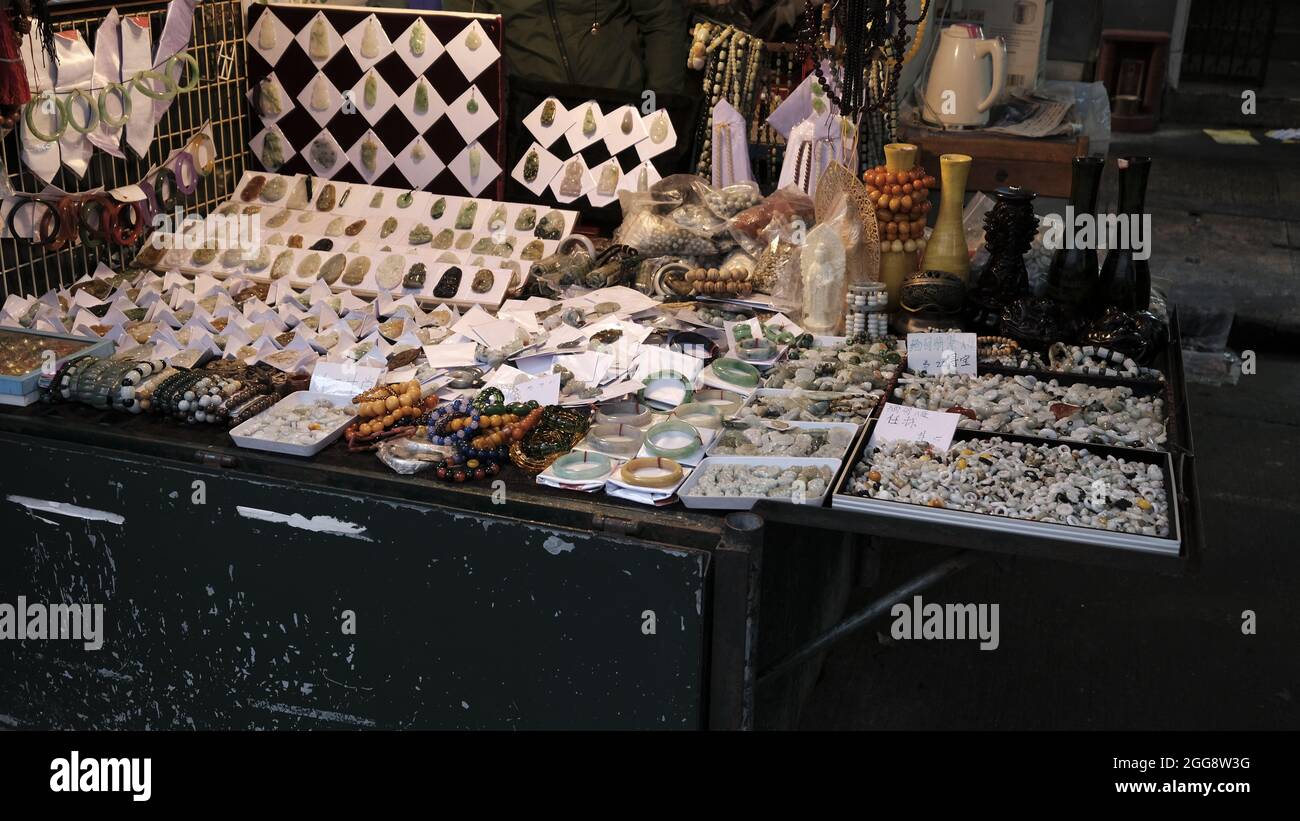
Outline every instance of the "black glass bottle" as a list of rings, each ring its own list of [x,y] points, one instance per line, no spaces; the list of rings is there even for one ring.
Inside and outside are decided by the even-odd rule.
[[[1046,295],[1072,311],[1084,311],[1092,301],[1098,278],[1097,238],[1095,229],[1089,242],[1075,243],[1078,236],[1077,226],[1082,219],[1095,220],[1097,196],[1104,166],[1104,158],[1098,156],[1074,157],[1072,168],[1072,182],[1069,204],[1075,223],[1066,222],[1060,246],[1055,251],[1047,275]]]
[[[1110,249],[1102,266],[1098,283],[1095,310],[1098,314],[1110,306],[1125,312],[1145,310],[1150,306],[1150,274],[1147,260],[1134,258],[1139,238],[1149,247],[1151,240],[1147,230],[1148,220],[1144,219],[1144,201],[1152,158],[1131,156],[1119,159],[1119,217],[1127,222],[1127,229],[1114,232],[1123,235],[1126,240],[1120,247]]]

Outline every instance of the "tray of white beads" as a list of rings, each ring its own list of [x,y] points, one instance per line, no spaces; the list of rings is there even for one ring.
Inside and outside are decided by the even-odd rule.
[[[240,447],[298,456],[313,456],[337,439],[354,419],[356,407],[349,396],[303,391],[298,391],[289,395],[266,411],[244,422],[230,431],[231,438]]]
[[[719,457],[709,456],[696,468],[678,490],[679,499],[687,508],[733,510],[748,510],[758,502],[766,499],[821,506],[842,463],[839,459],[772,457]]]

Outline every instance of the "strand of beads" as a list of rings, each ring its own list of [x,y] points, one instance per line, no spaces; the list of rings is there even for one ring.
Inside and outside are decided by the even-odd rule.
[[[875,282],[851,286],[846,299],[847,304],[846,319],[846,336],[865,336],[872,340],[880,339],[888,335],[888,295],[884,283]]]

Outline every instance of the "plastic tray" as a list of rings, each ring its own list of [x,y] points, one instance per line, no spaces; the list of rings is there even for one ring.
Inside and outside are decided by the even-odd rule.
[[[240,447],[282,454],[308,457],[313,456],[338,439],[356,416],[352,416],[311,445],[298,445],[244,435],[239,432],[263,414],[260,414],[230,430],[230,437]],[[303,391],[298,391],[287,396],[264,413],[291,408],[321,399],[328,400],[337,407],[353,407],[350,396]]]
[[[798,504],[820,506],[824,503],[826,497],[837,485],[836,476],[842,465],[841,460],[824,458],[756,457],[706,457],[678,489],[678,496],[684,506],[694,509],[737,510],[749,510],[760,501],[790,501],[786,499],[773,497],[713,497],[691,496],[690,493],[701,477],[712,465],[724,465],[821,466],[831,467],[832,475],[823,494],[808,497]]]
[[[843,452],[839,453],[836,458],[843,460],[853,448],[856,435],[862,426],[855,423],[841,422],[817,422],[774,420],[756,420],[755,426],[767,423],[773,426],[784,425],[791,429],[811,429],[818,430],[841,429],[850,432],[850,437]],[[729,429],[725,426],[706,448],[706,456],[724,458],[779,458],[774,456],[764,457],[743,457],[733,454],[725,454],[717,452],[717,447],[722,434]],[[779,457],[783,458],[802,458],[815,459],[831,457]]]
[[[57,359],[55,363],[56,368],[71,359],[89,355],[102,357],[111,356],[114,349],[114,342],[94,337],[88,337],[22,328],[6,327],[0,329],[0,334],[15,334],[33,337],[41,337],[83,343],[83,347],[78,350]],[[8,396],[2,403],[21,405],[31,404],[39,398],[39,383],[42,371],[39,367],[24,374],[17,376],[0,376],[0,395]]]

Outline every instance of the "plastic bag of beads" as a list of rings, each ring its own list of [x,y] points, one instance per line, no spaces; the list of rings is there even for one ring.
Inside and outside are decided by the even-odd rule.
[[[626,210],[624,220],[615,233],[614,242],[631,246],[647,257],[672,255],[679,256],[711,256],[719,253],[719,248],[710,238],[710,233],[688,227],[648,209],[644,209],[628,216]]]
[[[710,187],[702,178],[697,178],[694,184],[697,195],[712,212],[720,219],[726,220],[741,212],[760,204],[763,200],[758,185],[748,180],[719,188]]]
[[[802,279],[800,275],[800,245],[775,237],[759,254],[751,279],[757,292],[769,294],[775,307],[780,308],[793,318],[799,315],[802,302]]]
[[[805,231],[815,223],[815,206],[812,198],[797,188],[791,186],[775,192],[757,205],[735,214],[728,221],[730,234],[743,249],[756,257],[764,249],[773,235],[788,235],[801,229]]]

